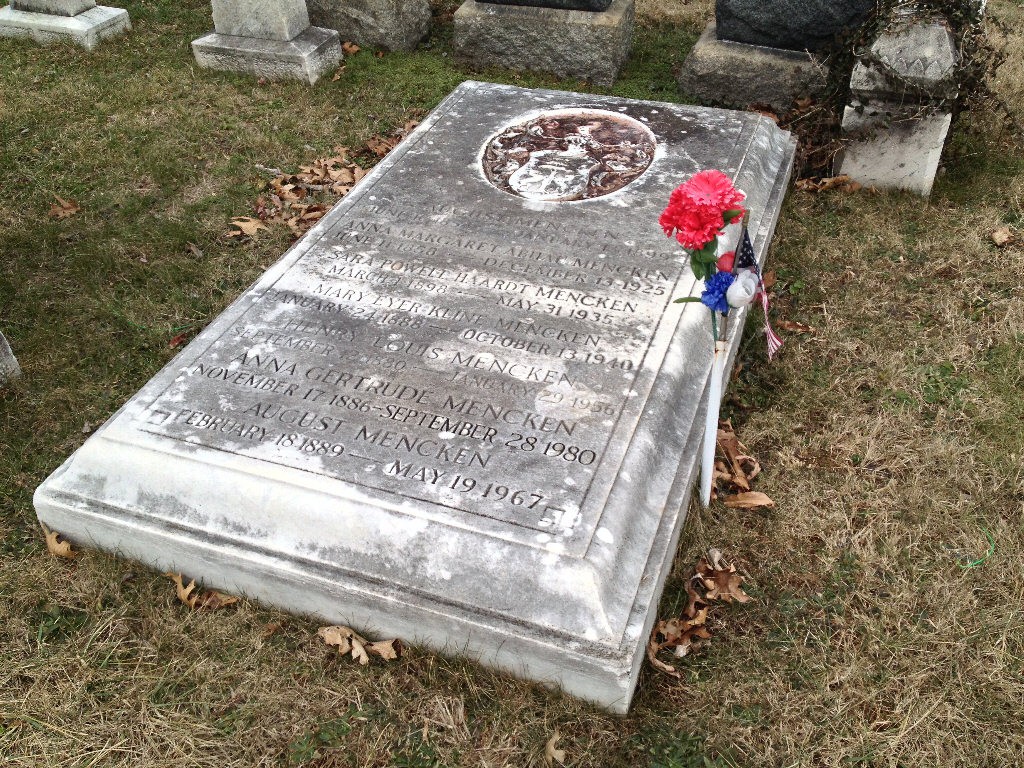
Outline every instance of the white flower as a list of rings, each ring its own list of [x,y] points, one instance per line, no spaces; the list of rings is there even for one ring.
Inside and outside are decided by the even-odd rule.
[[[747,270],[736,275],[726,294],[728,305],[735,308],[745,307],[751,304],[758,292],[760,280],[754,270]]]

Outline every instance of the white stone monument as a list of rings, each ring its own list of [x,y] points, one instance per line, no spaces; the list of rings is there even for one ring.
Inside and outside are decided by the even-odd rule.
[[[9,344],[3,334],[0,332],[0,387],[21,375],[21,371],[18,363]]]
[[[672,300],[699,291],[685,255],[657,224],[672,189],[700,169],[720,168],[746,193],[754,247],[764,255],[785,193],[795,147],[790,135],[758,114],[465,82],[270,270],[210,325],[39,487],[34,500],[40,519],[81,546],[95,546],[334,623],[476,658],[511,672],[556,685],[618,712],[628,709],[695,478],[714,343],[706,307]],[[745,310],[730,323],[732,353],[738,346]],[[738,232],[731,231],[721,247],[734,247]]]
[[[332,30],[311,26],[305,0],[212,0],[213,16],[215,32],[193,41],[192,46],[197,63],[205,68],[246,73],[269,79],[299,79],[313,84],[324,74],[336,68],[342,57],[338,33]]]
[[[854,65],[850,85],[851,102],[844,110],[842,125],[846,138],[844,150],[838,157],[836,172],[847,175],[866,186],[909,190],[926,197],[930,194],[951,122],[953,106],[958,95],[959,52],[948,23],[939,18],[897,15],[894,26],[880,34],[867,53]]]
[[[102,39],[125,32],[131,28],[128,12],[124,9],[96,5],[95,0],[11,0],[10,4],[0,9],[0,37],[29,37],[42,43],[69,40],[88,49],[94,48]]]

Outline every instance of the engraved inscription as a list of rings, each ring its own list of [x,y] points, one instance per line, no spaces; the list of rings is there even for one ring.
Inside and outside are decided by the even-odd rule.
[[[622,451],[610,438],[632,399],[653,338],[686,268],[672,248],[637,246],[595,226],[566,227],[535,211],[480,211],[443,202],[419,209],[394,192],[365,201],[306,251],[152,403],[144,429],[168,437],[331,476],[360,487],[451,508],[543,532],[569,535],[599,475],[614,474]]]

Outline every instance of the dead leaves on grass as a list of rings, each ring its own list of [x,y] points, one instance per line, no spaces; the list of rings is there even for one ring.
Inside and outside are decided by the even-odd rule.
[[[75,559],[78,555],[68,540],[64,539],[62,535],[56,531],[49,529],[45,523],[40,523],[42,529],[44,533],[47,549],[51,555],[65,559]]]
[[[275,176],[266,185],[254,206],[255,215],[232,218],[232,225],[236,228],[226,233],[229,238],[252,238],[261,230],[266,230],[273,225],[287,226],[295,238],[299,238],[322,218],[338,200],[348,194],[356,183],[369,172],[364,166],[375,164],[403,140],[418,124],[418,119],[410,119],[402,127],[387,135],[373,135],[357,150],[353,151],[345,147],[334,147],[334,154],[300,167],[298,172],[290,174],[274,170]],[[259,165],[261,170],[272,170]]]
[[[751,491],[742,493],[727,497],[724,501],[725,506],[730,508],[751,509],[763,507],[775,507],[774,501],[764,493]]]
[[[742,589],[743,577],[737,573],[735,566],[725,560],[720,550],[712,547],[698,562],[687,584],[688,604],[682,616],[666,620],[659,620],[653,629],[647,647],[647,656],[652,666],[664,673],[676,678],[682,677],[677,668],[657,657],[659,653],[670,649],[674,657],[681,658],[703,646],[713,637],[707,625],[710,612],[718,603],[747,602],[752,600]]]
[[[560,738],[560,734],[557,728],[554,732],[545,745],[544,758],[546,768],[553,768],[555,761],[559,764],[564,764],[566,757],[566,751],[555,747]]]
[[[714,497],[724,496],[724,502],[728,507],[750,509],[761,507],[773,507],[774,503],[766,494],[752,491],[751,483],[761,472],[761,466],[757,460],[737,437],[730,421],[726,420],[719,423],[717,438],[718,457],[715,462],[713,493]]]
[[[1016,237],[1008,226],[1002,226],[991,232],[990,237],[993,243],[999,248],[1003,248],[1016,242]]]
[[[801,179],[796,182],[795,187],[799,190],[811,193],[817,193],[835,190],[841,192],[850,193],[858,191],[863,188],[861,184],[852,180],[849,175],[838,175],[840,176]]]
[[[328,626],[319,628],[317,635],[325,644],[337,647],[340,655],[349,654],[363,666],[369,664],[371,654],[385,660],[393,660],[398,658],[402,650],[401,641],[396,639],[371,642],[362,637],[349,627],[341,626]]]
[[[199,590],[194,579],[189,581],[187,586],[184,582],[184,577],[179,573],[165,573],[164,575],[175,583],[177,596],[179,600],[193,610],[213,611],[239,602],[239,598],[213,590]]]
[[[80,212],[81,208],[75,200],[66,200],[54,194],[55,202],[50,204],[49,216],[56,219],[60,220],[68,218]]]
[[[814,327],[800,322],[788,320],[778,320],[776,325],[779,329],[798,334],[814,334],[817,332]]]

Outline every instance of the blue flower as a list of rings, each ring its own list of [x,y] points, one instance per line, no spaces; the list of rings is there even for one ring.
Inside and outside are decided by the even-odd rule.
[[[701,298],[701,302],[712,310],[727,315],[729,308],[726,294],[734,279],[733,273],[719,271],[707,280]]]

